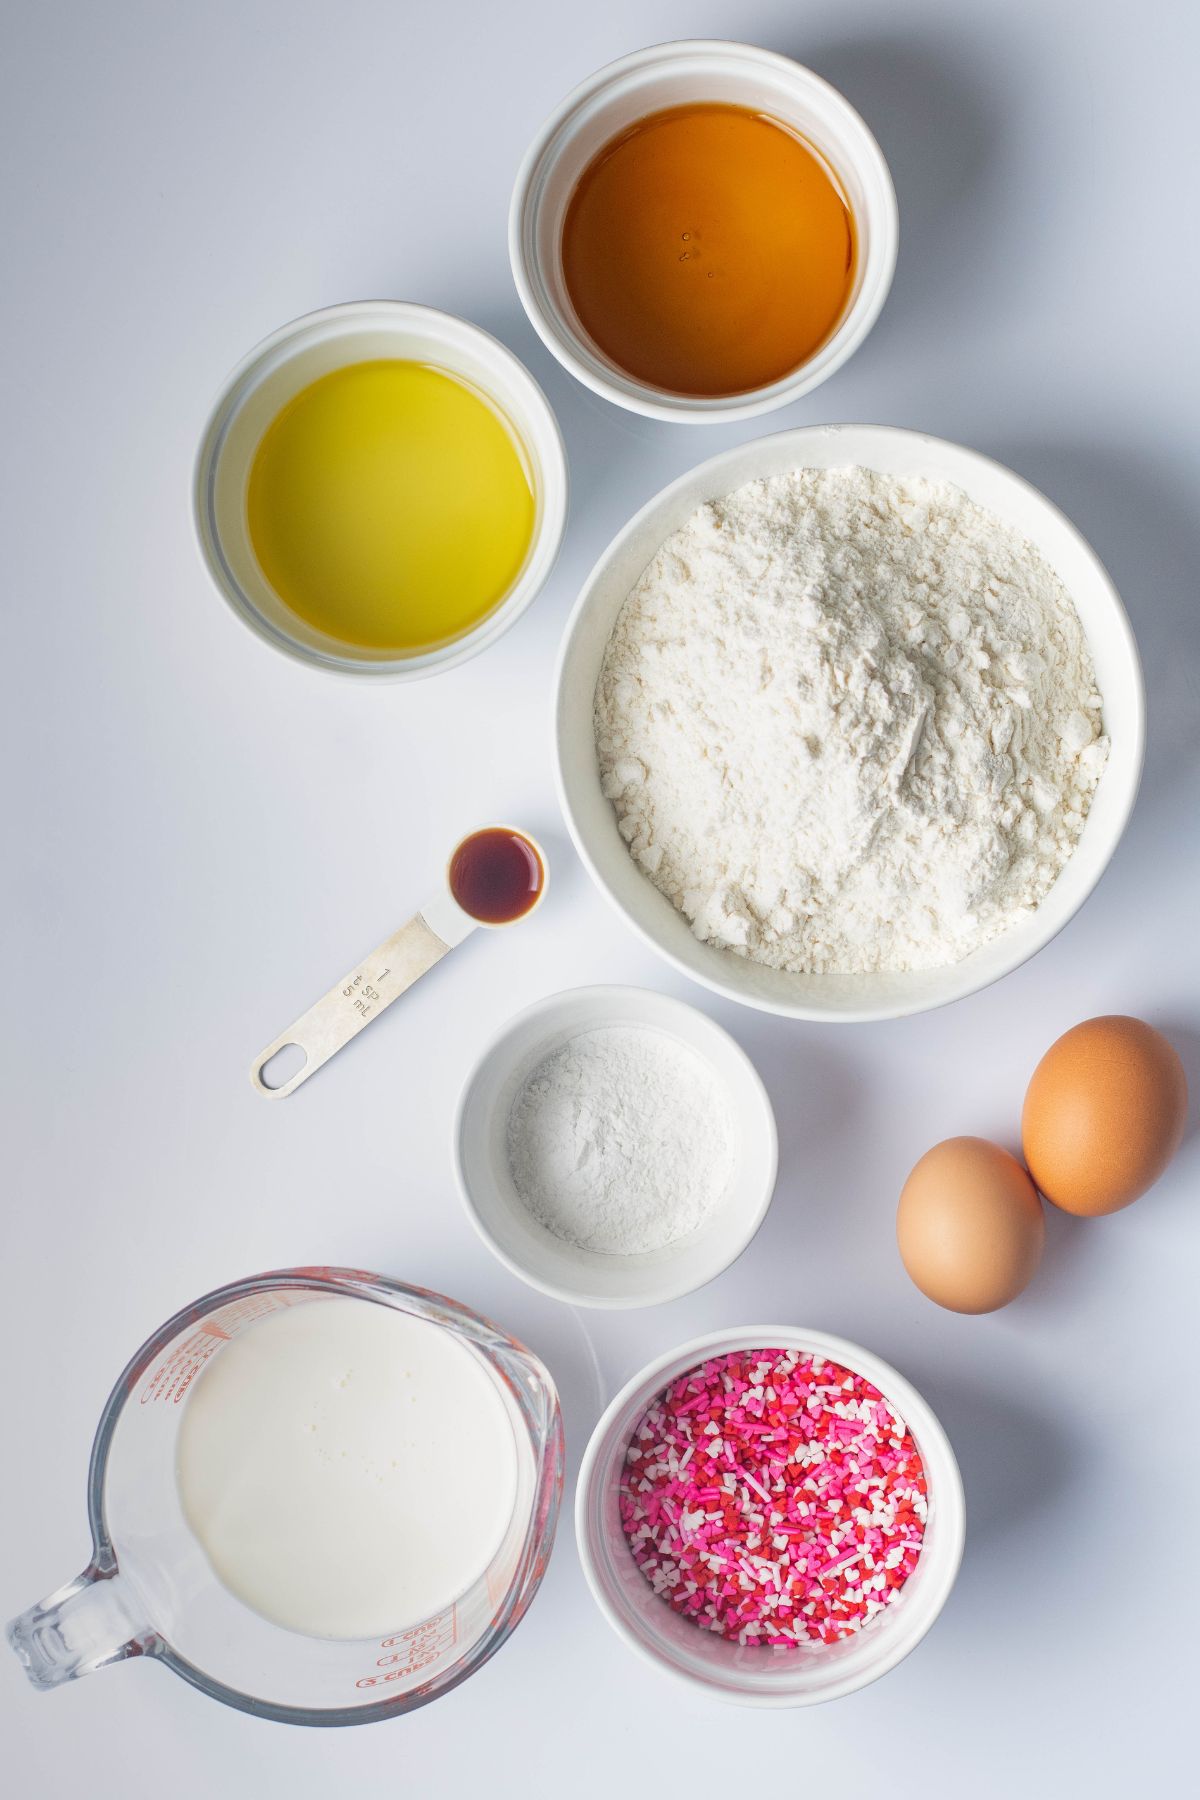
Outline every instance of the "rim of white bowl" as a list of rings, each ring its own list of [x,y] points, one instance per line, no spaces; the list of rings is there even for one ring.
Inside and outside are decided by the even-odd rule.
[[[859,348],[875,324],[890,292],[898,254],[899,212],[893,179],[883,151],[864,119],[840,91],[814,71],[785,54],[735,40],[681,39],[653,45],[603,66],[572,89],[539,129],[518,168],[509,209],[509,255],[514,281],[525,312],[545,346],[572,375],[600,397],[643,416],[670,423],[713,424],[752,419],[784,406],[818,388]],[[691,56],[738,61],[782,73],[835,106],[860,140],[856,161],[871,172],[881,195],[882,211],[873,224],[868,254],[875,267],[871,288],[865,284],[826,342],[793,373],[765,387],[725,397],[673,395],[625,375],[581,334],[560,329],[542,301],[544,281],[535,248],[529,240],[533,189],[553,160],[554,141],[581,108],[606,88],[654,64],[669,65]]]
[[[252,347],[226,376],[204,422],[193,465],[192,486],[193,542],[204,573],[234,616],[260,640],[303,666],[336,676],[390,683],[424,679],[463,664],[498,640],[525,612],[550,580],[566,533],[570,493],[569,466],[561,427],[544,391],[522,361],[490,332],[464,317],[424,303],[383,298],[341,302],[300,315],[278,327]],[[224,438],[249,389],[248,382],[265,360],[307,330],[373,316],[419,325],[437,319],[477,342],[486,357],[505,367],[542,434],[539,449],[546,457],[541,513],[523,567],[509,592],[475,628],[445,646],[405,659],[358,659],[302,644],[266,619],[243,593],[226,563],[214,516],[212,488]],[[526,423],[500,408],[512,429],[524,440]]]
[[[536,1000],[508,1018],[476,1056],[463,1082],[452,1123],[452,1158],[459,1194],[466,1213],[481,1241],[503,1265],[527,1284],[554,1299],[599,1310],[622,1311],[653,1307],[693,1293],[710,1284],[746,1252],[765,1220],[777,1187],[779,1158],[778,1125],[769,1092],[752,1058],[730,1033],[696,1005],[655,989],[628,984],[600,984],[560,990]],[[618,1009],[631,995],[641,1003],[648,1001],[667,1018],[683,1014],[700,1021],[704,1030],[727,1046],[746,1077],[746,1088],[760,1108],[762,1139],[767,1151],[767,1176],[761,1197],[747,1217],[735,1249],[696,1281],[665,1278],[649,1295],[627,1296],[596,1292],[582,1284],[556,1283],[534,1272],[505,1249],[492,1234],[472,1195],[464,1166],[463,1145],[465,1115],[478,1079],[520,1027],[570,1002],[579,1004],[598,999],[613,1003],[614,1023],[619,1023]]]
[[[950,1439],[932,1407],[910,1381],[878,1355],[849,1340],[816,1328],[776,1325],[728,1327],[692,1338],[645,1364],[612,1399],[593,1428],[584,1451],[577,1479],[574,1512],[577,1548],[587,1585],[599,1610],[616,1635],[648,1665],[692,1689],[733,1704],[776,1710],[827,1703],[873,1684],[897,1666],[922,1642],[939,1618],[960,1571],[966,1536],[966,1502],[961,1473]],[[820,1354],[869,1379],[895,1406],[920,1443],[934,1446],[943,1465],[936,1481],[936,1497],[945,1537],[942,1565],[929,1599],[929,1615],[922,1629],[909,1640],[902,1639],[867,1672],[832,1683],[828,1691],[813,1696],[729,1691],[679,1668],[659,1656],[611,1602],[599,1572],[593,1542],[591,1514],[601,1451],[617,1419],[635,1399],[644,1406],[678,1375],[716,1355],[744,1349],[795,1348],[811,1351],[816,1345]]]
[[[992,457],[948,439],[902,427],[842,422],[796,427],[726,449],[694,466],[652,496],[615,535],[589,572],[566,624],[555,669],[552,726],[556,792],[574,846],[599,891],[639,937],[678,971],[722,997],[763,1012],[800,1021],[833,1024],[881,1022],[931,1012],[987,989],[1041,952],[1075,918],[1102,879],[1123,836],[1137,798],[1145,758],[1146,708],[1144,675],[1134,633],[1119,592],[1093,547],[1065,513],[1032,483]],[[798,446],[794,468],[804,469],[804,444],[860,432],[949,451],[969,465],[986,468],[1020,491],[1055,519],[1090,565],[1097,588],[1109,609],[1130,675],[1134,716],[1125,753],[1127,791],[1116,818],[1110,823],[1108,840],[1073,907],[1030,945],[1012,952],[981,980],[967,976],[939,999],[831,1009],[810,1003],[778,1001],[746,993],[734,983],[691,967],[627,910],[601,873],[577,817],[562,765],[560,719],[564,676],[583,617],[608,566],[628,541],[653,514],[700,477],[717,472],[759,446],[787,443]],[[1034,915],[1041,919],[1053,886]],[[952,967],[967,969],[970,958]],[[1107,765],[1100,783],[1110,776]]]

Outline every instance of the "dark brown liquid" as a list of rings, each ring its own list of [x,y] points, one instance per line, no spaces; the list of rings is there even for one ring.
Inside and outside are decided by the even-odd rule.
[[[477,831],[459,843],[450,863],[449,882],[454,899],[470,915],[486,925],[511,923],[529,912],[541,894],[545,879],[543,864],[533,844],[518,832],[498,826]]]

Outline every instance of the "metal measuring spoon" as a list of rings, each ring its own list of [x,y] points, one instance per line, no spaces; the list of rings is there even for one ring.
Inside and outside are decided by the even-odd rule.
[[[543,850],[529,834],[509,826],[491,826],[472,832],[460,841],[446,863],[442,888],[404,925],[362,961],[256,1058],[250,1069],[251,1084],[265,1098],[287,1097],[479,925],[494,928],[524,921],[542,903],[548,884],[548,864]],[[263,1079],[267,1067],[278,1054],[294,1045],[306,1058],[298,1072],[274,1086]]]

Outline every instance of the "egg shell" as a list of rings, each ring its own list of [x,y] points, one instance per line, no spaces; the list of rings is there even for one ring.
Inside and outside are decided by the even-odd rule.
[[[1076,1216],[1100,1216],[1119,1210],[1135,1201],[1161,1176],[1180,1145],[1186,1122],[1188,1097],[1186,1076],[1177,1052],[1161,1033],[1137,1018],[1115,1015],[1084,1021],[1058,1039],[1038,1064],[1026,1092],[1022,1120],[1023,1153],[1039,1190],[1056,1206]]]
[[[1028,1173],[1011,1154],[985,1139],[965,1135],[945,1140],[928,1151],[916,1164],[902,1189],[897,1212],[897,1238],[902,1260],[911,1279],[925,1295],[947,1309],[972,1315],[994,1310],[1012,1301],[1031,1280],[1042,1255],[1045,1228],[1043,1208]]]

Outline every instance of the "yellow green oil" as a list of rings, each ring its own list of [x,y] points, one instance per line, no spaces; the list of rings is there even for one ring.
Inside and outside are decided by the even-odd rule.
[[[271,423],[255,452],[246,493],[249,536],[264,576],[281,602],[310,626],[350,647],[409,656],[455,641],[488,616],[511,590],[526,557],[534,529],[535,500],[522,454],[505,420],[476,390],[439,369],[407,360],[357,362],[323,375],[296,395]]]

